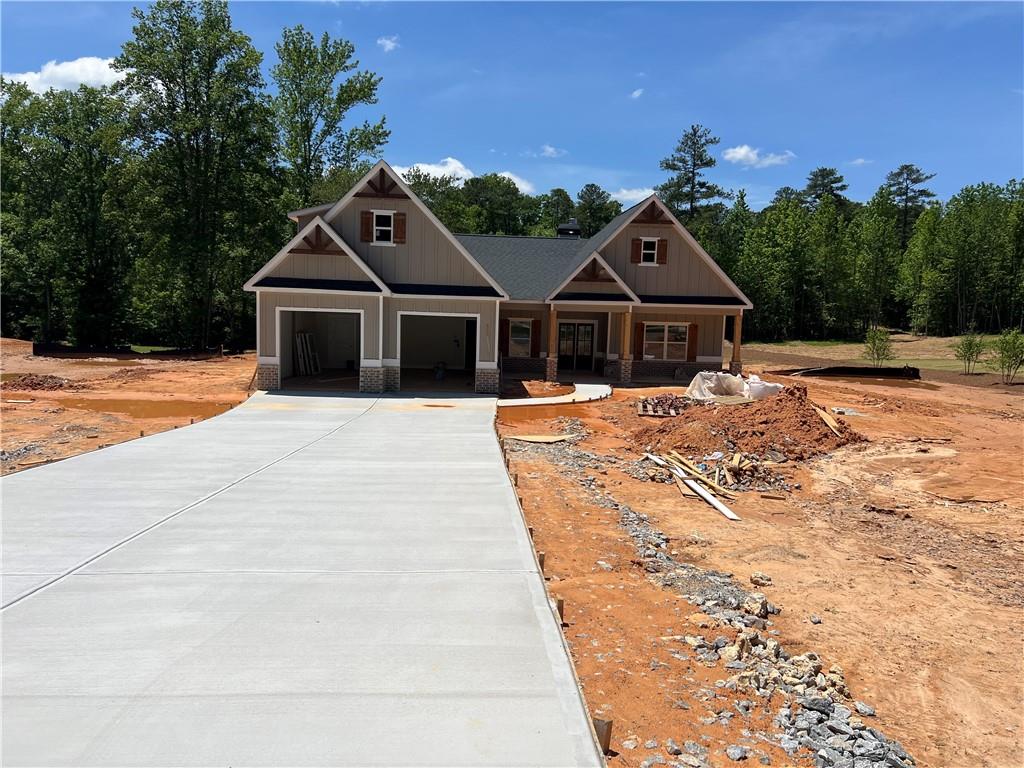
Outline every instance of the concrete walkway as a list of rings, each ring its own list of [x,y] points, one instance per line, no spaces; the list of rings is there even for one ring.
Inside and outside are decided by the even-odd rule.
[[[574,384],[574,391],[563,395],[535,398],[520,398],[502,399],[497,402],[498,407],[510,407],[528,405],[539,405],[586,402],[608,398],[612,392],[612,388],[606,384],[581,384]]]
[[[494,400],[257,395],[244,405],[209,421],[16,474],[3,480],[3,650],[2,761],[4,765],[145,766],[273,765],[594,766],[602,764],[493,433]]]

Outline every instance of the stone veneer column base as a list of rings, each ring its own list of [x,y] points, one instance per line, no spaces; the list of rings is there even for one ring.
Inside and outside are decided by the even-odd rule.
[[[485,369],[477,368],[475,372],[475,392],[483,394],[498,394],[499,390],[499,371],[496,369]]]
[[[383,391],[384,381],[384,377],[383,368],[377,367],[373,367],[361,366],[359,372],[359,391],[363,392],[378,393]]]
[[[729,372],[734,375],[737,375],[742,373],[743,366],[742,361],[730,361],[729,366]]]
[[[557,381],[557,357],[548,356],[545,360],[545,380],[553,382]]]
[[[633,361],[628,359],[619,359],[619,381],[622,383],[630,383],[632,379],[632,369]]]
[[[281,384],[280,379],[280,366],[275,364],[258,364],[256,370],[255,386],[260,390],[273,390],[280,389]]]
[[[390,366],[386,366],[381,369],[383,372],[383,391],[388,392],[400,391],[400,367]]]

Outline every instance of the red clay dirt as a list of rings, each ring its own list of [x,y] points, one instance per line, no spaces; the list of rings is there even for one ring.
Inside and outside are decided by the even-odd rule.
[[[773,619],[780,643],[791,653],[815,650],[826,665],[841,664],[853,696],[877,707],[876,727],[902,742],[921,766],[1021,766],[1024,594],[1019,577],[1024,563],[1024,401],[1018,395],[952,384],[862,386],[825,380],[762,375],[766,380],[805,387],[818,405],[852,407],[861,414],[843,419],[867,440],[840,446],[824,438],[816,457],[774,467],[800,488],[781,501],[746,492],[728,504],[743,520],[731,523],[700,500],[683,498],[673,485],[639,480],[610,465],[593,474],[599,490],[643,513],[667,536],[676,560],[733,573],[744,586],[753,571],[769,573],[774,584],[761,590],[784,611]],[[709,714],[700,693],[727,673],[669,657],[662,637],[699,631],[713,638],[721,629],[694,630],[694,622],[707,621],[680,596],[649,581],[615,511],[603,507],[561,467],[535,454],[508,453],[537,549],[545,552],[549,591],[565,600],[568,641],[593,715],[614,720],[612,766],[635,766],[655,751],[641,748],[646,739],[707,740],[713,765],[731,764],[721,751],[741,738],[741,728],[773,730],[758,711],[752,719],[734,717],[728,729],[700,722]],[[711,420],[689,409],[674,420],[637,416],[635,398],[672,389],[616,390],[612,400],[537,413],[538,408],[502,409],[498,426],[501,435],[563,431],[566,417],[580,419],[589,434],[578,447],[599,454],[639,459],[638,435],[657,435],[663,444],[722,450],[707,433]],[[795,762],[761,744],[775,766]],[[633,735],[641,746],[629,751],[621,743]],[[723,423],[751,418],[728,415]],[[757,405],[721,406],[743,410]]]
[[[0,339],[0,357],[3,379],[0,389],[0,446],[3,452],[0,468],[4,474],[123,441],[188,424],[224,412],[247,398],[255,364],[254,354],[203,359],[137,357],[55,357],[33,356],[31,343],[10,339]]]

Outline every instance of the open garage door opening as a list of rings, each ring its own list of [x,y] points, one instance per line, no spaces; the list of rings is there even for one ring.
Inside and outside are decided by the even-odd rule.
[[[359,366],[361,358],[361,329],[360,316],[357,312],[326,311],[282,310],[279,314],[279,331],[282,387],[288,389],[301,389],[357,391],[359,387]]]
[[[473,392],[477,360],[477,317],[445,315],[425,315],[401,313],[399,348],[401,386],[403,390],[423,390]]]

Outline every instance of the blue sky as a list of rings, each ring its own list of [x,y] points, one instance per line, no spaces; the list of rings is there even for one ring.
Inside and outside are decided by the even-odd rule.
[[[429,163],[462,173],[507,172],[525,189],[539,192],[562,185],[574,194],[584,183],[595,181],[628,203],[665,178],[658,165],[690,123],[703,123],[722,139],[711,178],[728,189],[746,188],[753,207],[762,207],[780,185],[802,186],[808,172],[818,165],[834,165],[847,177],[853,199],[868,199],[890,169],[909,161],[937,174],[930,186],[944,199],[966,184],[1024,177],[1024,5],[1017,3],[792,3],[506,3],[305,3],[241,2],[230,5],[234,21],[264,54],[268,72],[282,26],[298,24],[352,40],[363,65],[383,75],[379,105],[353,116],[386,115],[393,135],[384,155],[395,166]],[[109,79],[104,60],[115,55],[131,33],[131,3],[22,3],[2,2],[0,70],[24,75],[37,86]]]

